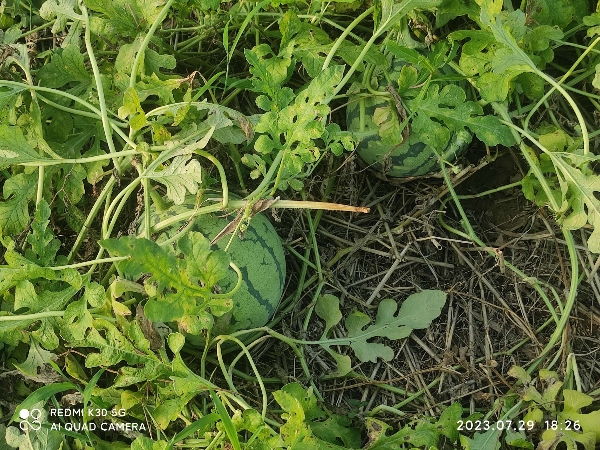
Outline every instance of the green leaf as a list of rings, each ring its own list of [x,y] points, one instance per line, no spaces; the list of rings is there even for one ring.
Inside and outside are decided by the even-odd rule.
[[[406,47],[402,47],[392,41],[388,41],[386,44],[386,48],[395,56],[401,61],[405,61],[415,66],[420,67],[427,70],[431,72],[436,69],[427,58],[415,50]]]
[[[62,185],[60,190],[59,195],[66,205],[73,205],[79,203],[85,193],[85,189],[83,181],[87,178],[87,173],[81,164],[74,164],[67,167],[64,171],[64,176]]]
[[[91,77],[84,65],[84,55],[80,53],[78,46],[70,45],[62,49],[57,49],[53,52],[50,63],[43,65],[36,74],[42,86],[53,88],[59,88],[64,86],[69,83],[79,83],[82,85],[89,85],[91,82]]]
[[[443,291],[425,290],[419,293],[410,295],[402,304],[396,315],[397,305],[393,299],[385,299],[379,305],[376,317],[375,323],[366,327],[370,321],[369,317],[362,313],[355,312],[348,316],[345,323],[347,331],[347,340],[359,360],[363,362],[369,361],[376,362],[378,356],[387,361],[393,360],[394,351],[384,344],[369,342],[373,337],[385,337],[392,340],[402,339],[410,335],[413,329],[420,329],[428,327],[434,319],[438,317],[446,299],[446,295]]]
[[[266,44],[261,44],[250,50],[246,49],[244,51],[247,60],[251,66],[250,71],[253,76],[252,82],[255,89],[260,92],[267,94],[271,101],[264,97],[257,98],[257,105],[265,110],[280,110],[287,106],[293,99],[293,92],[289,87],[282,88],[281,85],[289,78],[288,69],[292,63],[291,54],[286,52],[276,57],[270,47]]]
[[[27,422],[32,424],[30,428],[24,433],[15,427],[8,427],[6,431],[6,442],[11,446],[23,450],[62,450],[65,444],[64,440],[64,436],[59,430],[52,430],[48,427],[41,426],[37,431],[34,427],[36,426],[35,422],[42,424],[47,423],[47,418],[48,414],[43,407],[44,403],[40,402],[33,405],[31,409],[36,409],[40,411],[40,415],[37,419],[29,418]],[[22,407],[16,411],[21,411]]]
[[[406,101],[409,108],[416,113],[412,123],[413,131],[417,133],[420,140],[435,148],[444,148],[450,138],[450,131],[459,132],[467,128],[488,145],[492,146],[500,144],[507,146],[513,145],[515,141],[508,127],[504,125],[494,116],[487,115],[483,116],[483,111],[480,105],[475,102],[466,101],[466,94],[461,87],[454,85],[446,85],[440,92],[438,85],[433,85],[428,90],[424,98],[419,101]],[[438,119],[436,123],[432,118]]]
[[[158,97],[160,101],[159,104],[164,105],[174,102],[173,93],[172,91],[180,87],[182,83],[187,80],[184,78],[160,80],[156,73],[152,73],[150,76],[146,76],[140,81],[136,83],[136,89],[140,102],[153,95]]]
[[[318,438],[330,443],[339,445],[341,444],[348,449],[361,447],[361,435],[360,430],[353,426],[349,418],[344,416],[337,415],[333,415],[323,421],[314,421],[309,423],[310,428],[312,431]]]
[[[473,20],[478,19],[480,10],[474,0],[443,0],[442,2],[436,11],[436,17],[435,28],[440,28],[456,17],[467,15]]]
[[[307,421],[311,417],[318,417],[314,414],[320,411],[316,406],[316,399],[310,390],[306,391],[294,383],[285,386],[283,390],[276,391],[273,395],[275,399],[285,412],[281,417],[287,422],[279,428],[281,437],[285,443],[290,448],[301,450],[350,450],[350,448],[345,446],[343,447],[330,442],[325,441],[315,436]],[[332,435],[324,432],[327,437],[337,438],[335,430]],[[342,432],[349,439],[353,439]],[[308,408],[306,413],[304,407]]]
[[[573,166],[580,166],[590,159],[570,153],[551,152],[547,154],[551,159],[559,176],[560,190],[568,203],[568,210],[558,212],[563,216],[558,219],[567,229],[579,229],[587,222],[592,226],[593,230],[588,240],[588,249],[594,253],[600,253],[600,202],[596,197],[596,192],[600,191],[600,176]]]
[[[56,34],[63,30],[70,19],[77,22],[83,21],[83,16],[80,14],[75,12],[75,8],[77,7],[77,0],[47,0],[42,5],[39,11],[40,16],[44,19],[49,21],[55,18],[57,19],[52,28],[52,33]]]
[[[516,432],[509,429],[506,431],[505,442],[512,447],[528,449],[529,450],[534,450],[534,446],[532,442],[528,441],[527,437],[524,431],[520,431]]]
[[[459,437],[459,432],[457,428],[457,422],[461,419],[463,410],[461,403],[456,402],[447,407],[442,413],[437,424],[440,432],[449,439],[451,443],[456,443]]]
[[[515,378],[517,378],[522,384],[526,384],[526,385],[530,383],[532,379],[530,375],[526,372],[526,370],[519,366],[512,366],[510,370],[509,368],[508,375]]]
[[[267,133],[271,137],[261,137],[257,140],[255,148],[258,152],[265,154],[280,150],[285,152],[282,159],[277,189],[285,190],[288,186],[300,191],[303,187],[303,183],[296,178],[301,174],[305,164],[316,162],[320,157],[320,149],[312,140],[322,138],[326,131],[325,118],[330,111],[329,107],[324,103],[332,95],[335,88],[341,80],[344,70],[343,66],[329,66],[310,82],[307,87],[298,93],[293,103],[282,109],[278,105],[272,107],[272,111],[262,115],[256,127],[257,132]],[[250,159],[247,154],[242,161],[256,166],[257,161]],[[251,177],[259,177],[260,166],[251,173]]]
[[[500,447],[500,437],[501,431],[496,429],[491,429],[483,433],[476,432],[472,439],[464,435],[460,435],[460,440],[461,444],[465,450],[498,450]]]
[[[143,436],[139,436],[131,443],[131,450],[168,450],[169,448],[167,441],[159,440],[157,441],[148,437]]]
[[[401,70],[398,80],[398,88],[397,90],[400,95],[405,92],[411,87],[417,84],[418,78],[418,73],[416,68],[410,65],[404,65]]]
[[[84,339],[80,340],[75,340],[71,331],[67,328],[63,328],[61,333],[66,340],[73,343],[78,347],[91,347],[99,350],[99,353],[89,353],[86,358],[86,367],[112,366],[122,361],[124,361],[131,365],[140,364],[145,364],[148,371],[152,370],[156,371],[159,364],[158,358],[151,352],[144,353],[135,347],[116,327],[106,320],[100,319],[95,319],[92,324]]]
[[[101,13],[106,16],[100,20],[105,21],[104,27],[104,31],[107,35],[111,34],[110,38],[114,39],[118,36],[136,36],[140,33],[145,33],[150,27],[164,6],[163,3],[146,0],[114,0],[110,2],[106,2],[101,0],[86,0],[85,3],[88,8]]]
[[[123,98],[123,105],[118,110],[118,116],[122,119],[129,117],[129,121],[130,125],[134,131],[140,130],[146,123],[145,113],[140,104],[140,100],[136,90],[134,87],[129,87],[125,92]]]
[[[32,271],[22,270],[20,274],[26,278],[16,282],[17,277],[11,277],[11,282],[15,282],[16,286],[15,292],[14,311],[26,310],[26,314],[32,314],[53,311],[62,311],[73,295],[77,292],[77,288],[69,287],[60,291],[44,290],[38,296],[32,284],[26,277]],[[58,346],[58,339],[54,332],[55,317],[45,317],[41,314],[39,318],[24,317],[23,320],[13,321],[2,321],[0,316],[0,340],[16,346],[20,340],[27,339],[28,327],[34,323],[41,322],[37,330],[30,334],[47,349],[52,350]]]
[[[0,202],[0,228],[5,233],[9,235],[16,235],[22,232],[26,227],[29,221],[28,201],[35,197],[37,182],[37,173],[34,172],[29,174],[21,173],[13,176],[5,181],[3,187],[3,192],[4,200]],[[0,151],[4,149],[3,137],[0,137]],[[0,128],[0,136],[4,130]]]
[[[579,412],[581,409],[591,405],[594,399],[588,395],[574,390],[566,389],[563,391],[564,401],[563,413]]]
[[[153,418],[161,429],[164,430],[168,427],[171,422],[175,421],[190,401],[196,394],[192,393],[185,396],[180,396],[174,399],[165,400],[158,406],[154,410],[152,414]]]
[[[160,171],[155,171],[148,175],[148,178],[152,179],[164,185],[167,189],[167,197],[177,205],[183,204],[187,191],[191,194],[196,194],[199,186],[202,182],[202,168],[197,160],[191,159],[191,155],[185,155],[174,158],[171,162],[168,167]]]
[[[343,317],[339,307],[339,299],[335,296],[330,294],[326,294],[318,298],[315,308],[315,311],[318,316],[325,321],[325,329],[322,335],[325,337],[333,326],[337,325]]]
[[[316,419],[325,418],[325,413],[317,404],[317,399],[312,388],[305,389],[297,382],[285,384],[285,386],[280,390],[294,397],[299,402],[304,414],[306,420],[310,421]]]
[[[386,432],[389,426],[378,420],[374,419],[368,419],[367,424],[371,441],[371,445],[366,446],[365,449],[374,450],[395,450],[403,445],[410,444],[412,448],[436,448],[440,439],[441,433],[436,424],[432,424],[428,419],[424,418],[406,426],[392,435],[387,436]]]
[[[2,86],[0,81],[0,110],[3,110],[10,103],[16,101],[16,96],[27,88],[24,87],[16,86]],[[2,167],[2,164],[0,164],[0,167]]]
[[[342,355],[332,351],[333,350],[329,350],[330,354],[336,363],[336,370],[330,374],[334,377],[342,377],[348,374],[352,369],[352,361],[349,355]]]
[[[185,338],[181,333],[175,332],[174,333],[170,333],[167,340],[169,347],[173,353],[178,354],[185,342]]]
[[[528,0],[527,9],[530,13],[530,20],[538,24],[555,25],[564,30],[573,20],[580,19],[590,12],[589,2],[578,0]]]
[[[85,298],[81,298],[80,300],[73,302],[69,304],[63,316],[63,326],[68,328],[69,332],[64,334],[63,337],[67,337],[75,342],[83,340],[88,329],[92,328],[93,324],[93,319],[87,308],[87,302]]]
[[[185,258],[177,258],[162,247],[152,241],[130,237],[123,237],[119,240],[113,239],[101,241],[101,245],[114,255],[131,257],[130,259],[117,263],[121,271],[135,281],[144,273],[152,275],[146,280],[147,291],[152,288],[151,296],[145,306],[144,312],[151,321],[167,322],[177,320],[186,320],[187,324],[190,319],[205,314],[210,304],[212,288],[228,272],[229,258],[222,251],[211,252],[209,242],[201,233],[192,232],[185,235],[179,242],[179,251]]]
[[[49,227],[50,209],[46,201],[43,198],[38,205],[34,215],[34,219],[31,225],[32,231],[27,237],[27,241],[31,246],[31,250],[25,251],[25,256],[34,263],[41,266],[48,266],[54,261],[57,252],[61,245],[59,240],[54,238],[54,234]]]
[[[86,285],[85,289],[84,298],[92,308],[98,308],[102,306],[106,301],[106,293],[103,286],[95,282],[91,282]]]

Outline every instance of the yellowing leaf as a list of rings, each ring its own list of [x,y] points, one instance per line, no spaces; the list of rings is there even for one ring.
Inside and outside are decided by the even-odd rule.
[[[120,269],[127,277],[136,280],[143,274],[151,274],[146,280],[146,290],[151,298],[145,303],[144,313],[151,321],[158,322],[178,321],[181,327],[198,332],[198,324],[203,326],[199,328],[209,328],[212,324],[207,309],[213,307],[220,315],[224,312],[226,304],[222,301],[212,302],[211,292],[215,284],[227,275],[230,258],[224,251],[210,251],[210,243],[201,233],[191,232],[182,237],[178,244],[178,254],[183,254],[185,258],[178,258],[171,252],[150,240],[125,237],[100,241],[101,245],[112,254],[119,256],[130,256],[130,259],[117,263]],[[204,320],[207,316],[209,321]]]
[[[185,155],[174,158],[167,168],[160,171],[155,171],[148,175],[148,178],[152,179],[166,186],[167,190],[167,197],[178,205],[183,203],[187,192],[191,194],[196,194],[199,186],[202,182],[202,169],[199,162],[194,159],[190,159],[192,155]]]
[[[19,371],[29,379],[44,383],[49,383],[56,380],[43,373],[49,362],[54,360],[58,357],[50,352],[43,349],[40,345],[32,341],[27,358],[22,364],[13,364]],[[61,376],[54,372],[52,368],[48,367],[51,374],[58,375],[58,380]]]

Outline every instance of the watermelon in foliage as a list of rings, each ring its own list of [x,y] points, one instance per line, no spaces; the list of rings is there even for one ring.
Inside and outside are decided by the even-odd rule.
[[[235,235],[227,253],[243,274],[243,280],[240,288],[233,296],[233,308],[216,322],[213,334],[225,334],[244,329],[259,327],[265,325],[277,308],[284,289],[286,273],[286,263],[281,240],[269,220],[264,215],[256,214],[251,220],[241,239]],[[207,238],[212,240],[234,219],[234,215],[225,217],[204,215],[197,218],[194,224],[194,229],[203,233]],[[234,288],[237,282],[237,275],[230,269],[227,275],[219,284],[223,292],[227,292]],[[214,248],[224,250],[229,240],[229,235],[215,243]]]
[[[211,334],[227,334],[240,330],[260,327],[266,324],[275,311],[282,295],[285,282],[286,270],[285,258],[281,241],[275,230],[267,218],[260,214],[253,216],[243,235],[243,239],[236,235],[226,250],[231,235],[220,239],[211,247],[210,242],[235,218],[218,213],[214,215],[207,214],[196,216],[191,231],[178,240],[177,244],[180,250],[188,235],[203,235],[203,253],[191,253],[183,249],[183,260],[179,259],[169,250],[171,246],[164,246],[154,243],[157,254],[161,252],[168,256],[160,266],[174,268],[179,261],[186,261],[182,274],[183,278],[200,272],[205,274],[204,278],[198,278],[209,291],[211,313],[217,317]],[[178,304],[171,305],[163,304],[168,309],[176,308],[179,318],[166,320],[152,317],[148,314],[150,300],[146,306],[146,313],[152,321],[179,321],[180,329],[191,334],[198,334],[200,330],[194,324],[201,318],[209,329],[213,319],[197,310],[191,314],[180,314],[182,307]],[[195,198],[190,196],[182,205],[175,205],[163,212],[152,215],[151,224],[154,225],[171,217],[193,210],[195,205]],[[234,263],[240,270],[243,276],[240,288],[231,297],[231,307],[226,307],[229,300],[225,294],[233,290],[239,281],[235,271],[225,265],[225,261]],[[157,243],[163,242],[177,233],[181,224],[180,222],[157,237]],[[207,278],[205,273],[210,265],[213,277]],[[210,258],[215,258],[219,254],[218,263],[209,264]],[[220,292],[219,298],[215,298],[214,292]],[[149,263],[137,261],[147,267]],[[201,261],[207,260],[203,268]],[[150,259],[156,256],[146,255]],[[156,266],[151,273],[156,273]],[[204,303],[204,309],[209,304]]]
[[[231,309],[232,303],[230,299],[214,299],[213,292],[215,285],[227,274],[230,258],[224,251],[211,251],[209,241],[200,233],[191,232],[182,237],[177,246],[177,254],[149,240],[128,236],[117,239],[102,240],[100,244],[115,256],[129,256],[126,260],[117,263],[117,267],[127,277],[137,281],[142,275],[150,274],[144,281],[149,298],[145,305],[144,312],[149,319],[155,322],[177,322],[186,331],[196,334],[203,329],[212,327],[212,314],[218,316]]]
[[[494,116],[483,114],[483,109],[477,102],[469,101],[459,76],[446,66],[446,61],[451,57],[447,44],[439,42],[426,57],[415,50],[402,47],[390,42],[387,49],[394,55],[388,70],[384,68],[371,78],[371,83],[377,85],[366,91],[360,90],[350,97],[346,113],[347,127],[359,141],[356,152],[371,167],[386,176],[404,178],[422,176],[438,171],[440,160],[452,162],[465,150],[475,135],[488,145],[512,145],[514,141],[508,128]]]

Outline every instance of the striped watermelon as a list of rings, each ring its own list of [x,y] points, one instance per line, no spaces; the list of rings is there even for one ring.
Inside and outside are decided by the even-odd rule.
[[[391,177],[405,178],[423,176],[439,170],[439,164],[438,159],[440,155],[447,161],[452,161],[464,150],[471,141],[471,134],[465,130],[453,134],[446,147],[442,149],[435,149],[420,141],[419,136],[411,133],[407,141],[403,143],[400,134],[396,142],[384,142],[379,134],[380,128],[373,120],[377,108],[388,108],[390,120],[386,125],[398,127],[400,123],[394,102],[389,96],[373,95],[365,95],[367,92],[359,92],[350,97],[346,112],[347,129],[353,133],[359,140],[356,150],[361,159],[371,167],[383,175]],[[389,76],[391,80],[397,80],[404,62],[396,60],[392,63],[393,69]],[[381,84],[377,90],[384,92],[387,84],[386,80],[381,80]],[[410,111],[406,110],[408,116]]]
[[[233,296],[233,309],[215,320],[215,324],[211,332],[212,335],[227,334],[240,330],[264,326],[275,312],[283,292],[286,274],[286,263],[281,240],[269,220],[262,213],[253,216],[248,227],[243,235],[243,240],[236,236],[228,249],[231,259],[239,268],[243,275],[242,287]],[[200,232],[210,241],[234,219],[235,215],[224,216],[222,213],[200,215],[196,218],[192,230]],[[166,211],[153,217],[151,222],[155,224],[166,219],[194,208],[195,198],[191,196],[184,204],[173,206]],[[231,269],[228,276],[218,283],[223,293],[233,290],[237,282],[237,274]],[[218,241],[212,248],[224,250],[232,235],[228,235]],[[180,223],[173,228],[157,238],[158,243],[176,233]]]

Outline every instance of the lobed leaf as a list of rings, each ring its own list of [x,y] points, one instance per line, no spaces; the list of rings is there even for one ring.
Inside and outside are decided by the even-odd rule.
[[[385,299],[379,305],[374,324],[369,325],[371,319],[364,313],[357,311],[350,314],[345,321],[347,337],[337,339],[322,339],[321,345],[331,353],[330,345],[349,345],[354,351],[358,359],[363,362],[369,361],[376,362],[378,357],[388,361],[394,358],[394,351],[385,344],[369,341],[373,338],[383,337],[393,340],[405,338],[415,329],[420,329],[428,327],[434,319],[438,317],[447,297],[444,292],[435,290],[425,290],[408,297],[402,304],[399,310],[396,301],[392,299]],[[316,310],[319,317],[325,319],[328,327],[334,323],[340,315],[338,302],[332,300],[331,296],[323,296],[318,299]],[[342,356],[337,354],[335,358],[338,362],[338,372],[343,368],[345,372],[350,371]]]
[[[166,196],[177,205],[183,204],[187,192],[195,195],[202,182],[202,168],[197,160],[191,158],[192,154],[175,157],[165,169],[151,172],[147,177],[156,181],[164,185],[167,189]]]
[[[69,45],[62,49],[56,49],[52,54],[50,62],[42,66],[36,74],[42,86],[53,88],[59,88],[74,82],[78,83],[84,87],[91,84],[92,78],[84,64],[84,55],[80,53],[79,47],[75,45]]]
[[[151,275],[146,279],[146,291],[151,295],[143,310],[150,321],[161,322],[180,321],[180,325],[187,329],[194,323],[209,327],[212,321],[199,320],[199,316],[206,318],[206,310],[211,304],[211,294],[213,286],[227,274],[230,259],[226,253],[219,251],[210,251],[210,242],[200,233],[192,232],[185,235],[178,243],[178,249],[183,258],[178,258],[172,253],[150,240],[131,237],[123,237],[119,239],[110,239],[101,241],[101,245],[114,255],[121,256],[130,256],[128,260],[117,262],[118,267],[125,275],[133,280],[138,280],[143,273]],[[230,302],[225,305],[219,301],[213,305],[221,314],[227,306],[232,307]]]
[[[461,87],[454,85],[447,85],[440,91],[438,85],[434,85],[429,88],[424,98],[419,101],[407,101],[408,105],[415,114],[412,124],[413,129],[422,141],[436,149],[444,148],[450,137],[450,132],[458,132],[467,129],[488,145],[492,146],[500,144],[507,146],[513,145],[515,141],[509,128],[498,120],[495,116],[483,115],[483,110],[478,103],[466,100],[466,94]]]

